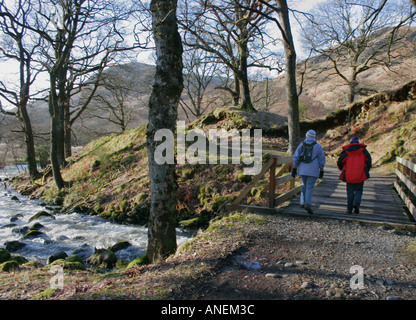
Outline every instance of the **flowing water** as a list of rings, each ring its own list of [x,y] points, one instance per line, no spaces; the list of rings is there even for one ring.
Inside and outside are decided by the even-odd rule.
[[[100,217],[80,213],[62,214],[54,214],[54,217],[43,217],[29,222],[30,217],[41,211],[53,212],[42,206],[40,201],[29,199],[20,195],[4,183],[0,181],[0,247],[5,248],[5,242],[16,240],[25,244],[23,248],[12,253],[21,255],[30,261],[37,260],[45,263],[49,255],[63,250],[69,255],[76,253],[85,259],[94,252],[94,248],[107,248],[122,240],[128,241],[131,246],[116,253],[118,259],[130,261],[146,253],[147,243],[147,228],[142,226],[117,224]],[[31,239],[23,239],[24,235],[35,222],[41,223],[44,227],[40,230],[44,235]],[[178,229],[177,234],[178,245],[188,240],[190,236]],[[2,181],[11,172],[6,173],[0,169],[0,177]]]

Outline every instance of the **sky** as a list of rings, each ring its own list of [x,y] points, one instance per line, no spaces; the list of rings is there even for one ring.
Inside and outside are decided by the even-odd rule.
[[[17,62],[9,61],[5,63],[0,61],[0,79],[8,83],[11,79],[12,82],[18,84],[18,66]],[[307,12],[311,10],[316,4],[326,1],[327,0],[288,0],[289,7],[300,11]],[[295,40],[295,45],[298,52],[299,59],[302,59],[302,56],[299,33],[300,28],[299,27],[295,20],[291,17],[292,30]],[[154,55],[151,51],[147,51],[138,55],[138,60],[143,63],[154,64]],[[3,106],[5,106],[8,104],[2,98]],[[276,76],[276,74],[271,74],[270,77]],[[42,76],[46,79],[48,79],[46,75]]]

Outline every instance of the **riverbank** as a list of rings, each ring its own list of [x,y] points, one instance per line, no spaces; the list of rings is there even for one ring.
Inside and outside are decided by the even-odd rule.
[[[63,289],[50,289],[50,282],[54,274],[49,267],[35,267],[31,265],[22,265],[19,269],[0,274],[0,299],[124,299],[183,299],[188,300],[203,299],[264,300],[375,300],[414,299],[416,291],[416,272],[415,268],[416,254],[415,229],[396,229],[384,226],[343,221],[328,220],[311,217],[267,216],[239,213],[234,213],[211,224],[209,228],[179,248],[176,254],[160,264],[135,266],[128,269],[117,269],[104,273],[88,269],[82,270],[64,269]],[[363,273],[363,289],[351,289],[351,279],[358,274],[349,272],[352,266],[361,266]]]

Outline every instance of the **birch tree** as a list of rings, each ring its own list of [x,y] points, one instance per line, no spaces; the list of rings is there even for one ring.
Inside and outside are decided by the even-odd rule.
[[[149,114],[147,134],[147,143],[149,174],[151,189],[151,205],[148,228],[148,239],[147,256],[151,262],[160,261],[176,251],[176,229],[177,181],[175,173],[175,164],[166,163],[162,164],[157,164],[154,153],[158,143],[155,139],[155,133],[160,129],[166,129],[175,132],[179,100],[183,89],[182,60],[182,42],[178,30],[176,14],[177,6],[177,0],[152,0],[150,6],[152,17],[152,24],[153,34],[156,50],[156,72],[151,96],[149,102]]]

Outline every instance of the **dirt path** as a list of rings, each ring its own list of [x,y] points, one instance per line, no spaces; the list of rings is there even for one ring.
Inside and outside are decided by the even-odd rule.
[[[248,243],[223,261],[212,273],[210,277],[198,279],[183,290],[176,298],[191,299],[280,299],[286,300],[309,299],[368,299],[373,300],[412,299],[416,298],[416,273],[414,263],[404,251],[405,245],[414,240],[415,234],[412,230],[398,230],[376,225],[354,222],[322,219],[311,217],[272,216],[265,225],[247,230]]]

